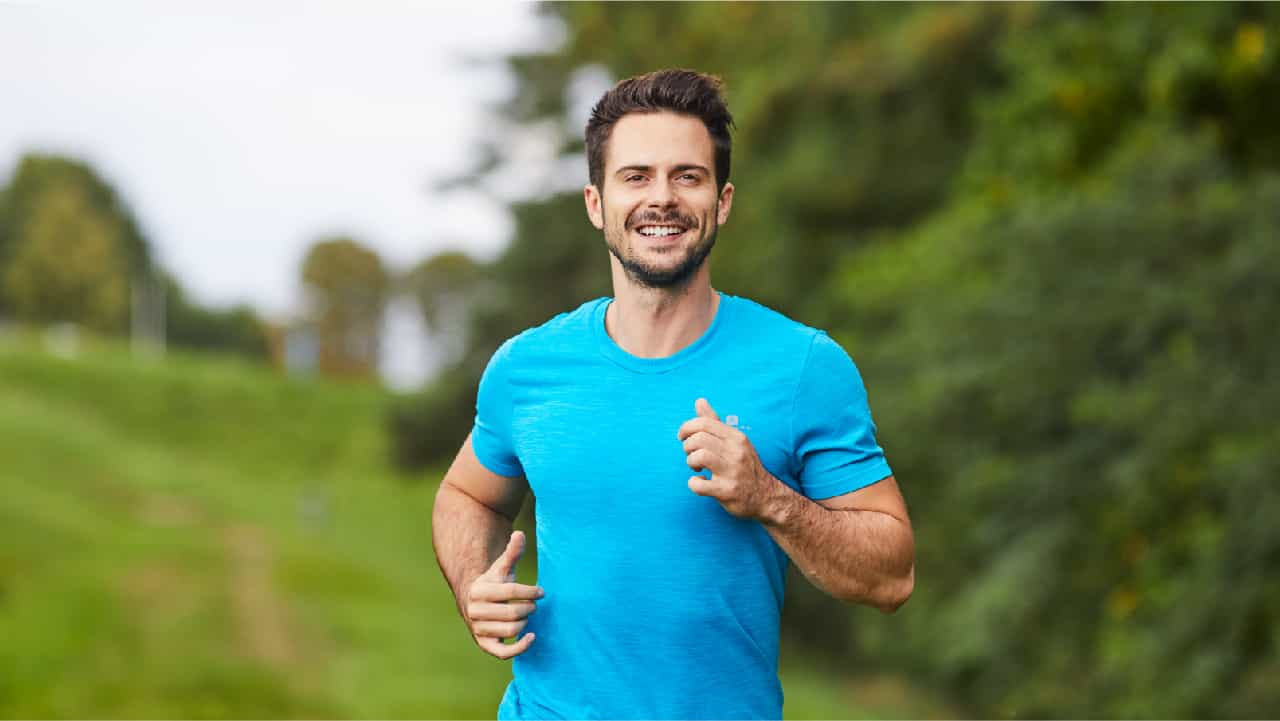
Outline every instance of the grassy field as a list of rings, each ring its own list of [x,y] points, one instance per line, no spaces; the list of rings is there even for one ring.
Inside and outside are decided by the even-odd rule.
[[[284,377],[231,360],[171,354],[162,360],[133,358],[118,347],[83,343],[75,357],[59,357],[12,335],[0,341],[0,711],[0,717],[193,718],[253,717],[493,718],[510,667],[477,651],[466,634],[430,552],[430,508],[438,473],[407,479],[387,467],[382,427],[386,393],[374,387]],[[855,681],[816,671],[801,658],[784,658],[782,671],[789,719],[929,715],[931,709],[900,705],[909,692],[868,704]]]

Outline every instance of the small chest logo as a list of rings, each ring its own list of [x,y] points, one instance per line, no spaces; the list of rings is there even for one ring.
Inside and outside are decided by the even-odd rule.
[[[750,430],[750,426],[744,425],[740,423],[739,415],[727,415],[724,422],[731,427],[741,430]]]

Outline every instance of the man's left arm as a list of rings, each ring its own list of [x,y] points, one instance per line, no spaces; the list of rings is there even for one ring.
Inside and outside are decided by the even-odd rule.
[[[893,475],[854,491],[819,501],[812,500],[795,491],[765,470],[747,436],[738,429],[724,424],[705,399],[699,399],[695,405],[698,416],[682,425],[678,434],[693,470],[710,469],[713,477],[692,476],[688,486],[695,493],[716,498],[730,514],[759,521],[809,580],[832,596],[845,601],[870,605],[891,614],[909,598],[914,584],[914,544],[912,528],[900,490]]]
[[[914,544],[912,528],[895,478],[891,476],[852,492],[816,502],[796,492],[764,471],[774,490],[757,517],[769,533],[809,580],[830,595],[845,601],[870,605],[891,614],[908,599],[914,587]]]

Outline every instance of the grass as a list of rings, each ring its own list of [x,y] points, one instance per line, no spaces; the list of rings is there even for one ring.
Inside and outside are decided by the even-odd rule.
[[[188,718],[421,717],[493,718],[510,667],[477,651],[466,634],[430,550],[430,510],[438,472],[407,479],[388,467],[382,416],[389,397],[378,387],[291,378],[234,360],[173,354],[161,360],[139,360],[117,346],[85,342],[73,359],[49,355],[33,339],[0,338],[0,677],[0,717]],[[789,719],[896,715],[892,708],[853,705],[851,681],[788,656],[782,670]]]

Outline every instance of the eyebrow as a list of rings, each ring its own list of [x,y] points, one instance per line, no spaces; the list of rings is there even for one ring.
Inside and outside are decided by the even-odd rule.
[[[615,171],[615,175],[633,171],[638,171],[647,173],[652,171],[654,166],[639,164],[634,164],[621,167]],[[680,172],[692,170],[700,171],[706,174],[710,173],[709,169],[704,166],[696,164],[680,164],[673,167],[673,172]]]

